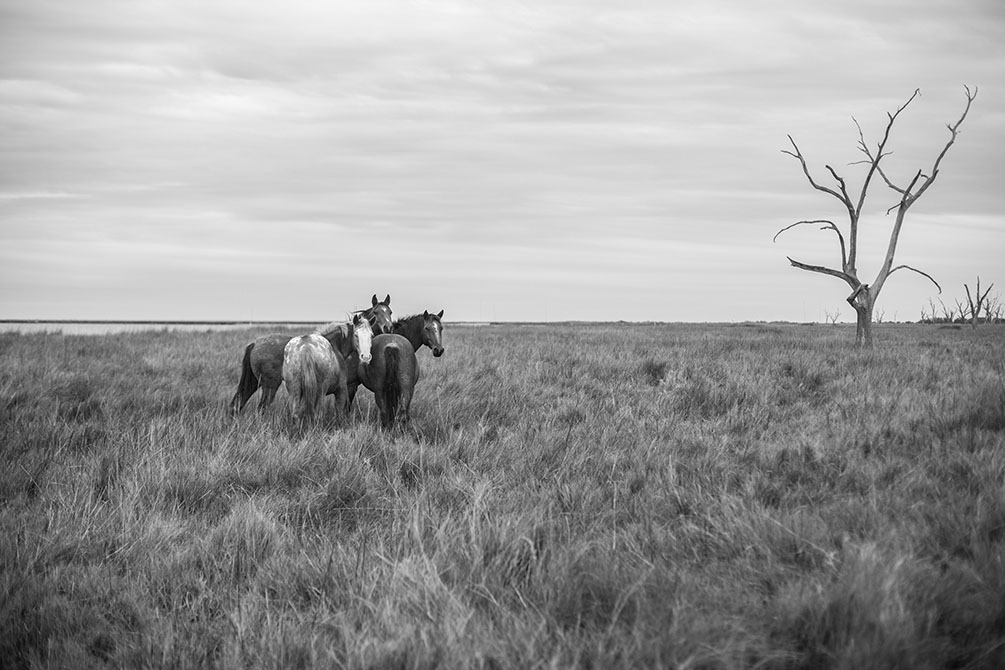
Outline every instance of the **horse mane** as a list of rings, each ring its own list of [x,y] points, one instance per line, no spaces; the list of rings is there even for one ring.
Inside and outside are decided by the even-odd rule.
[[[328,337],[334,334],[338,331],[344,337],[346,337],[348,333],[348,322],[332,321],[315,329],[315,332],[324,336]]]
[[[393,327],[404,326],[416,320],[425,318],[422,314],[415,314],[409,315],[395,320],[393,323]]]

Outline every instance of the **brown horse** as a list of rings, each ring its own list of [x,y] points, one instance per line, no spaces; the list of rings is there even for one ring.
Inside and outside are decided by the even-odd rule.
[[[410,419],[410,407],[415,385],[419,378],[419,370],[415,350],[407,338],[398,334],[382,334],[374,337],[371,348],[372,360],[368,363],[360,361],[356,367],[359,380],[363,385],[374,393],[375,402],[380,412],[382,428],[391,428],[400,414],[401,424],[407,424]]]
[[[411,344],[416,352],[424,345],[430,348],[434,357],[441,357],[446,349],[442,344],[442,317],[445,311],[441,310],[438,314],[430,314],[427,310],[421,315],[416,314],[396,320],[393,324],[392,332],[404,336]]]
[[[427,346],[432,352],[434,357],[441,357],[445,350],[442,341],[443,326],[441,320],[444,313],[442,308],[438,314],[430,314],[428,310],[421,314],[411,315],[395,321],[392,329],[393,333],[403,336],[408,340],[415,353],[423,346]],[[358,358],[354,358],[347,355],[347,364],[349,369],[347,382],[349,395],[349,405],[351,406],[361,381],[358,372]]]
[[[257,338],[245,347],[241,367],[241,375],[236,392],[230,404],[233,414],[239,414],[253,394],[261,387],[261,394],[258,403],[259,410],[263,410],[273,402],[277,391],[283,380],[282,372],[285,348],[291,338],[285,335],[269,334]],[[367,319],[375,333],[391,333],[392,324],[389,294],[380,302],[374,293],[371,308],[356,312]],[[342,356],[346,356],[341,327],[331,324],[320,331],[331,343],[333,348],[344,351]]]
[[[346,382],[346,366],[344,354],[335,348],[327,337],[319,333],[292,338],[285,347],[282,374],[292,405],[294,419],[301,421],[318,416],[322,401],[326,395],[334,394],[339,418],[343,420],[347,418],[349,409]],[[342,329],[343,339],[347,342],[346,350],[359,353],[361,360],[369,361],[373,335],[369,320],[357,313],[351,322]]]

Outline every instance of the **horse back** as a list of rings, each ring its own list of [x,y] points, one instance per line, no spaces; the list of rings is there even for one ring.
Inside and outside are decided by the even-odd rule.
[[[390,349],[398,350],[398,366],[402,371],[414,376],[417,371],[417,358],[411,342],[405,337],[399,334],[382,334],[374,337],[372,342],[371,353],[373,360],[382,360],[386,357],[384,353]]]
[[[397,354],[396,367],[409,373],[414,367],[415,353],[408,339],[398,334],[379,334],[373,338],[371,348],[371,361],[368,365],[360,362],[357,354],[353,353],[350,364],[349,381],[363,384],[367,388],[375,393],[382,389],[385,384],[387,364],[387,352],[393,349]]]
[[[292,338],[285,347],[283,362],[283,378],[287,385],[287,391],[299,396],[316,405],[324,395],[335,392],[344,373],[344,361],[341,355],[333,349],[329,341],[318,333]]]
[[[293,339],[285,335],[271,334],[258,337],[252,342],[249,360],[252,372],[260,379],[268,379],[281,380],[283,363],[286,345]]]
[[[401,334],[394,333],[392,334],[383,334],[375,335],[372,341],[371,354],[375,357],[389,347],[399,348],[404,353],[411,351],[411,358],[415,358],[415,353],[410,341]]]
[[[283,356],[286,362],[300,363],[306,361],[314,361],[328,363],[336,360],[337,353],[323,336],[316,334],[310,334],[292,338],[285,344]]]

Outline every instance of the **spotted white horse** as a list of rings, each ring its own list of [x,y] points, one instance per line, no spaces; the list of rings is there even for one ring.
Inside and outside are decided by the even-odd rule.
[[[350,323],[345,324],[347,348],[344,352],[336,350],[325,336],[319,333],[313,333],[291,339],[284,348],[282,376],[292,405],[294,418],[300,421],[316,417],[319,413],[324,396],[334,393],[336,408],[341,420],[348,418],[349,405],[345,356],[356,353],[361,361],[370,362],[373,332],[368,319],[356,313]],[[348,332],[351,328],[351,338]]]

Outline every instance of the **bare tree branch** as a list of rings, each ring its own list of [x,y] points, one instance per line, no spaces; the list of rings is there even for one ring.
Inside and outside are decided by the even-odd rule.
[[[941,162],[955,141],[959,132],[959,128],[969,113],[972,103],[976,97],[978,92],[978,87],[975,86],[972,92],[969,86],[964,86],[966,99],[967,99],[965,107],[960,117],[955,124],[947,124],[950,134],[950,138],[939,154],[934,163],[931,172],[912,199],[912,203],[922,195],[937,178]]]
[[[847,271],[847,259],[845,241],[841,231],[831,220],[825,220],[819,219],[817,220],[807,220],[799,221],[783,228],[777,232],[773,238],[773,244],[777,239],[777,237],[786,231],[797,226],[805,224],[825,224],[820,227],[821,231],[829,229],[834,231],[838,237],[841,251],[842,269]]]
[[[845,198],[839,193],[828,187],[819,184],[815,181],[810,173],[804,157],[798,147],[791,135],[787,136],[795,151],[782,150],[782,153],[795,157],[800,163],[804,174],[811,185],[815,189],[828,194],[836,198],[850,210],[852,209],[851,202]]]
[[[913,267],[906,265],[902,264],[895,267],[890,270],[887,274],[887,276],[900,269],[904,269],[912,271],[921,275],[929,279],[938,289],[940,294],[942,293],[941,285],[936,281],[933,277],[926,273]]]
[[[918,171],[912,179],[905,191],[903,195],[902,202],[906,202],[909,198],[913,202],[918,196],[911,196],[911,191],[917,183],[923,176],[923,172],[919,169]],[[920,191],[919,193],[916,195],[920,195]]]
[[[858,124],[858,120],[853,117],[850,119],[855,122],[855,126],[858,130],[858,151],[862,152],[869,159],[866,161],[856,161],[850,165],[871,165],[890,189],[902,194],[904,190],[891,183],[879,166],[879,161],[893,153],[891,152],[882,153],[882,144],[885,144],[885,137],[883,143],[879,145],[879,149],[874,158],[868,146],[865,142],[865,135],[862,131],[862,127]],[[889,130],[887,126],[887,135],[889,134]]]
[[[877,164],[877,171],[880,175],[889,188],[899,193],[903,196],[906,192],[906,189],[901,188],[892,183],[883,170]],[[900,205],[896,205],[895,207]]]
[[[843,203],[850,203],[850,198],[847,192],[845,180],[840,176],[836,172],[829,164],[824,166],[828,170],[840,187],[841,193],[841,199]]]
[[[901,194],[901,201],[887,209],[886,214],[888,215],[893,211],[899,208],[907,209],[917,198],[911,195],[911,191],[919,180],[924,177],[923,172],[919,169],[905,190],[901,189],[890,182],[882,170],[878,170],[881,175],[889,187]]]
[[[892,128],[897,118],[920,93],[920,89],[916,89],[910,98],[893,113],[887,113],[888,120],[883,137],[877,146],[876,154],[874,156],[869,150],[860,126],[856,120],[860,135],[859,147],[870,160],[871,166],[864,180],[855,212],[861,213],[871,179],[875,172],[879,170],[879,162],[890,152],[884,153]],[[889,186],[895,190],[899,190],[884,177],[883,177]]]
[[[832,276],[839,278],[849,284],[853,289],[857,288],[858,282],[854,277],[844,272],[823,266],[812,265],[803,263],[795,260],[790,257],[787,257],[791,265],[800,269]]]

